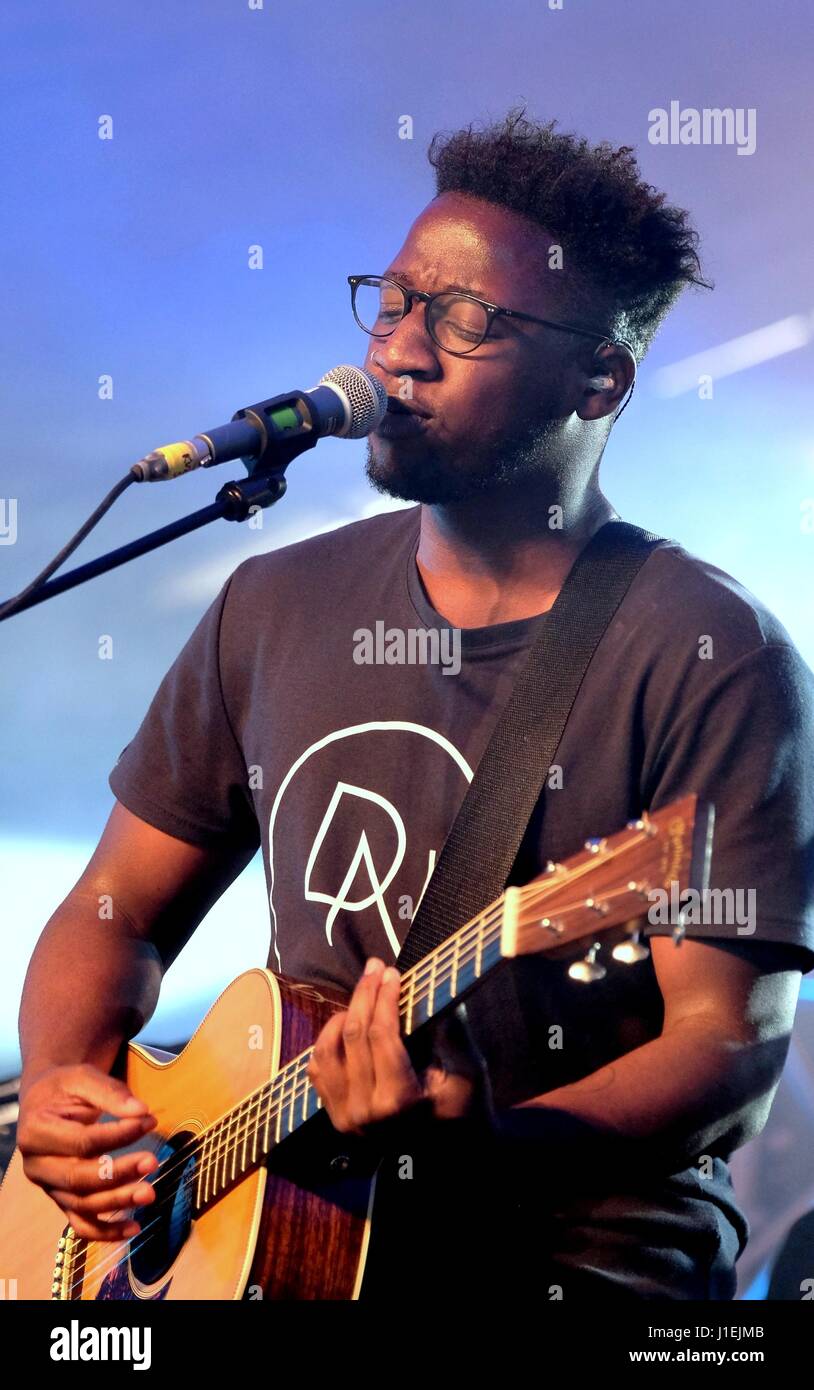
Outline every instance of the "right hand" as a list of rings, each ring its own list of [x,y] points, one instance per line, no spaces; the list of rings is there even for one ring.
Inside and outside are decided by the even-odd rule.
[[[53,1066],[38,1074],[30,1083],[22,1082],[17,1137],[26,1176],[45,1191],[64,1212],[77,1234],[94,1241],[126,1241],[140,1232],[138,1223],[125,1217],[125,1209],[154,1202],[154,1188],[142,1178],[158,1169],[158,1159],[146,1148],[111,1160],[111,1150],[135,1143],[158,1122],[126,1085],[91,1064]],[[118,1118],[100,1123],[102,1112]]]

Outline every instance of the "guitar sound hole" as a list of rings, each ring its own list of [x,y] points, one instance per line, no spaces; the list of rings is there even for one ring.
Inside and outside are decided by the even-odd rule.
[[[189,1134],[179,1134],[163,1144],[157,1153],[160,1167],[144,1179],[155,1188],[158,1197],[151,1204],[136,1209],[134,1217],[143,1232],[131,1239],[129,1256],[131,1269],[135,1277],[144,1284],[151,1284],[163,1276],[170,1267],[185,1243],[192,1223],[192,1207],[194,1191],[195,1160],[194,1153],[185,1161],[174,1154],[195,1136]]]

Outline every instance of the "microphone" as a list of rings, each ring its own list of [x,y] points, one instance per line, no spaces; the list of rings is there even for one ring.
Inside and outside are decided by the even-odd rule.
[[[326,373],[314,389],[286,393],[237,411],[230,423],[196,435],[191,439],[162,446],[135,463],[130,471],[139,482],[170,480],[200,467],[207,467],[238,458],[249,466],[263,456],[267,449],[276,443],[289,446],[288,455],[313,446],[319,438],[331,435],[352,439],[364,437],[377,427],[387,411],[387,394],[383,384],[365,370],[355,366],[341,365]]]

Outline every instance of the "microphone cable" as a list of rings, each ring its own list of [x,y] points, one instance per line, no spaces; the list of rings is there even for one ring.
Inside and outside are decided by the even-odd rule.
[[[108,493],[103,500],[74,535],[41,572],[22,590],[16,595],[0,604],[0,621],[13,615],[19,604],[45,583],[76,549],[126,489],[132,484],[138,481],[137,475],[131,469]]]

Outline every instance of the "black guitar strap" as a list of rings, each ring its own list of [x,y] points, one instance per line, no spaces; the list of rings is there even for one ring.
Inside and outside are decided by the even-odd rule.
[[[579,554],[541,628],[496,725],[448,835],[396,963],[402,973],[423,958],[465,922],[474,917],[503,892],[534,809],[544,794],[547,778],[580,687],[594,653],[638,571],[662,539],[628,523],[614,520],[603,525]]]

